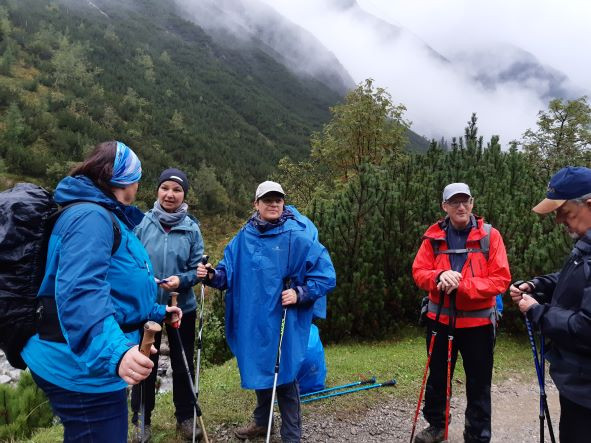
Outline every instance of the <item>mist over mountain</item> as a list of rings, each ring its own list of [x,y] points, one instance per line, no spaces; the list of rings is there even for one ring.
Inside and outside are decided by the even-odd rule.
[[[327,87],[342,95],[355,86],[354,81],[335,56],[307,31],[288,20],[266,4],[257,0],[201,0],[197,2],[189,0],[175,0],[185,15],[206,30],[217,42],[248,51],[254,49],[263,51],[286,66],[297,75],[318,80]]]
[[[381,86],[387,87],[394,99],[406,105],[414,130],[431,138],[458,136],[472,112],[478,113],[481,132],[487,137],[498,133],[504,143],[520,137],[526,129],[534,126],[538,111],[546,107],[550,98],[578,98],[589,90],[585,87],[572,81],[565,72],[541,59],[538,55],[510,41],[503,31],[503,16],[483,21],[476,4],[468,3],[454,22],[459,24],[446,33],[431,31],[440,28],[448,20],[460,1],[451,4],[426,2],[424,6],[378,0],[301,0],[296,3],[288,0],[262,0],[289,19],[310,32],[337,57],[356,82],[371,77]],[[396,16],[397,9],[411,9],[416,19],[409,28],[405,22],[411,14]],[[472,38],[473,31],[479,27],[490,30],[486,37]],[[535,27],[536,14],[532,11],[528,24]],[[422,35],[438,35],[434,40],[425,39]],[[556,35],[555,40],[560,41],[560,35]],[[494,8],[491,4],[487,11]]]
[[[79,161],[87,149],[99,141],[117,139],[126,142],[136,150],[142,159],[146,184],[156,179],[160,170],[174,165],[183,169],[191,176],[200,178],[202,189],[200,204],[204,210],[219,211],[231,204],[243,207],[251,198],[249,190],[257,183],[269,177],[282,157],[305,158],[309,152],[309,136],[330,119],[329,107],[343,99],[341,95],[312,77],[299,77],[262,50],[252,48],[247,52],[218,43],[199,26],[187,20],[170,0],[130,0],[54,1],[50,5],[34,0],[22,0],[0,4],[2,23],[0,89],[0,116],[5,134],[0,149],[0,179],[5,172],[37,178],[42,183],[52,185],[68,171],[70,161]],[[140,190],[140,200],[151,201],[154,189],[148,186]]]

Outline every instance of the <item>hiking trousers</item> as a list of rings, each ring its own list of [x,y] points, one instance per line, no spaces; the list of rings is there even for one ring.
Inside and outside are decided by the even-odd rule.
[[[585,443],[589,441],[589,434],[591,419],[591,410],[571,401],[562,395],[559,396],[561,409],[560,415],[559,434],[560,443]]]
[[[489,442],[491,438],[491,385],[493,364],[494,336],[493,325],[489,324],[484,326],[455,329],[452,349],[451,380],[452,380],[458,353],[460,352],[466,376],[466,386],[467,406],[465,412],[465,422],[464,437],[466,442]],[[423,413],[426,420],[430,425],[440,428],[445,428],[445,416],[447,381],[448,326],[428,319],[426,340],[428,349],[434,326],[438,332],[436,337],[430,364],[430,369],[426,386]]]
[[[31,371],[34,381],[44,392],[48,398],[55,415],[59,417],[64,429],[64,443],[100,443],[104,442],[123,443],[127,442],[128,424],[127,393],[125,389],[112,392],[100,393],[84,393],[67,390],[51,383]]]
[[[283,443],[299,443],[301,439],[301,415],[299,389],[297,381],[277,386],[276,391],[276,396],[280,411],[282,424],[280,433]],[[257,405],[254,412],[254,421],[259,426],[267,427],[271,405],[272,389],[265,389],[261,390],[255,390],[257,398]]]
[[[175,406],[175,416],[178,424],[193,417],[194,409],[192,393],[178,340],[177,334],[170,325],[165,324],[170,351],[170,359],[172,372],[173,392],[173,402]],[[182,343],[187,359],[192,380],[194,377],[194,356],[196,311],[183,314],[179,331]],[[146,403],[145,424],[151,424],[151,414],[155,405],[155,388],[157,376],[159,353],[150,355],[154,365],[152,372],[144,382],[145,386],[144,398]],[[140,410],[140,384],[132,386],[131,405],[133,412],[132,423],[138,424],[138,414]],[[157,333],[154,345],[159,351],[163,333]]]

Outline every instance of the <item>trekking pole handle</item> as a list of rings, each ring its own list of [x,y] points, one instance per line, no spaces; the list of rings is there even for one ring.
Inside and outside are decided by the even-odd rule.
[[[209,257],[209,256],[204,254],[203,256],[202,254],[201,262],[204,266],[208,263]]]
[[[528,281],[520,280],[518,280],[514,282],[513,281],[512,285],[519,289],[519,285],[520,286],[525,283],[526,284],[527,284],[530,290],[528,291],[521,291],[524,293],[531,294],[533,293],[535,288],[534,288],[532,283]]]
[[[289,277],[285,277],[283,280],[283,290],[287,290],[291,288],[291,278]]]
[[[139,348],[140,352],[146,356],[150,358],[150,352],[152,344],[155,342],[155,334],[162,331],[161,326],[157,323],[153,321],[149,321],[144,324],[144,333]]]
[[[396,386],[397,383],[395,379],[394,379],[381,383],[381,386],[385,387],[388,386]]]
[[[178,314],[174,313],[171,316],[170,325],[178,330],[179,326],[179,321]],[[175,307],[178,306],[178,299],[179,293],[177,292],[172,292],[170,293],[171,299],[171,306]]]

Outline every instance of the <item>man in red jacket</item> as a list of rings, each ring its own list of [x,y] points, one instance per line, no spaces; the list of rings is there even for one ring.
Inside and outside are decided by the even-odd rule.
[[[491,386],[496,319],[496,295],[505,292],[510,283],[511,277],[505,247],[499,231],[484,223],[483,219],[472,214],[474,200],[466,183],[451,183],[444,188],[442,207],[448,216],[427,228],[412,267],[414,281],[419,287],[429,292],[429,302],[427,316],[427,347],[430,341],[433,331],[437,333],[430,363],[430,370],[425,393],[424,417],[430,425],[416,436],[415,443],[432,443],[442,441],[444,437],[446,401],[448,331],[453,333],[452,347],[451,380],[453,375],[458,349],[461,353],[466,376],[466,401],[464,442],[489,442],[491,438]],[[443,300],[439,321],[435,321],[437,309]],[[452,331],[448,330],[450,317],[452,317]]]

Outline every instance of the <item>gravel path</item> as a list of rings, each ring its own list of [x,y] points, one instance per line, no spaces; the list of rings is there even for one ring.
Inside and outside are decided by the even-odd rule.
[[[416,406],[415,400],[404,400],[395,397],[354,415],[337,411],[330,412],[320,412],[305,415],[303,422],[303,442],[366,442],[370,443],[385,442],[404,442],[408,441],[412,424],[411,420]],[[539,421],[538,417],[539,391],[533,374],[533,378],[527,383],[523,381],[523,377],[510,377],[492,386],[493,406],[493,442],[534,443],[539,441]],[[454,394],[451,404],[452,420],[450,427],[450,442],[463,442],[462,436],[464,420],[463,416],[466,402],[462,383],[455,379]],[[208,430],[211,442],[239,442],[233,436],[233,429],[236,424],[227,424]],[[556,436],[558,436],[558,426],[559,404],[557,390],[547,376],[547,394]],[[15,370],[8,365],[0,351],[0,383],[16,383],[21,371]],[[170,381],[164,376],[162,389],[168,390]],[[162,372],[166,372],[167,358],[163,358],[161,362]],[[421,430],[426,424],[421,417],[416,430]],[[276,429],[274,441],[280,442],[278,429]],[[338,409],[338,400],[334,400],[334,407]],[[549,439],[546,427],[546,438]],[[265,440],[260,438],[257,442]]]
[[[385,442],[408,442],[416,403],[394,398],[356,415],[334,412],[327,415],[313,414],[305,415],[303,425],[303,442],[366,442],[370,443]],[[493,405],[493,442],[534,443],[539,441],[539,420],[538,416],[539,394],[537,384],[527,384],[515,378],[509,378],[492,387]],[[450,426],[450,442],[463,442],[464,413],[466,402],[462,384],[456,382],[455,393],[451,403],[452,422]],[[558,417],[559,411],[558,392],[550,380],[547,384],[547,392],[556,438],[558,435]],[[239,442],[233,436],[232,427],[224,425],[209,431],[211,442]],[[417,426],[418,431],[428,424],[421,418]],[[274,442],[281,442],[276,428]],[[546,427],[546,437],[549,441],[548,431]],[[265,439],[253,440],[259,443]]]

